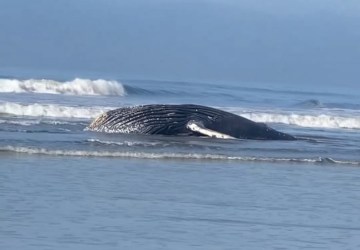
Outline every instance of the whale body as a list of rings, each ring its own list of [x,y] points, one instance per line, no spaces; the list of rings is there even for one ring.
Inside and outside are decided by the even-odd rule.
[[[277,131],[262,123],[255,122],[235,114],[218,109],[204,106],[191,104],[176,105],[155,104],[151,105],[145,105],[130,107],[124,107],[106,112],[94,119],[86,130],[101,132],[113,133],[155,134],[162,135],[204,136],[228,139],[234,138],[241,139],[272,140],[295,140],[296,138],[291,135]]]

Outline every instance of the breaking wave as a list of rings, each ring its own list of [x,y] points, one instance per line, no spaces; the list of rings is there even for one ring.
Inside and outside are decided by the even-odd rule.
[[[110,81],[102,79],[95,80],[76,78],[75,80],[62,82],[46,79],[30,79],[26,80],[10,79],[0,79],[0,92],[7,93],[39,93],[54,94],[77,95],[107,95],[122,96],[127,95],[124,86],[120,83],[116,81]]]
[[[87,142],[101,145],[120,146],[130,146],[128,147],[137,146],[152,147],[161,145],[163,143],[157,142],[152,142],[134,141],[127,141],[119,142],[109,141],[105,141],[97,139],[88,139]]]
[[[326,114],[317,114],[273,113],[246,111],[231,111],[256,122],[271,123],[279,123],[298,126],[302,127],[319,128],[346,129],[360,129],[360,116],[345,116]],[[114,107],[103,107],[65,106],[54,104],[24,104],[9,102],[0,103],[0,113],[9,115],[20,116],[43,117],[75,118],[86,119],[91,119],[96,117],[105,112],[116,108]]]
[[[50,117],[73,118],[77,118],[90,119],[95,117],[106,111],[110,110],[112,108],[98,107],[78,107],[64,106],[53,104],[23,104],[8,102],[4,103],[0,103],[0,113],[9,115],[22,116],[45,117]]]
[[[279,123],[298,126],[303,127],[318,128],[351,129],[360,129],[360,117],[356,116],[352,117],[340,116],[324,114],[315,115],[297,114],[287,114],[265,113],[242,113],[236,112],[240,115],[244,117],[257,122],[270,123]]]
[[[128,151],[124,152],[98,151],[74,150],[51,150],[43,148],[26,147],[4,146],[0,148],[0,152],[22,153],[29,154],[34,154],[56,156],[90,157],[98,157],[121,158],[128,158],[164,160],[169,159],[176,160],[203,160],[226,161],[234,161],[257,162],[292,163],[304,163],[327,164],[337,164],[356,165],[360,165],[360,162],[352,161],[341,161],[328,158],[322,158],[322,157],[310,159],[296,158],[282,158],[260,157],[234,156],[230,156],[218,154],[185,153],[163,153],[141,152]]]
[[[19,126],[29,126],[42,124],[55,125],[55,126],[60,125],[77,125],[81,124],[82,125],[86,125],[86,123],[84,122],[78,122],[76,123],[67,121],[51,120],[41,120],[43,119],[37,120],[16,120],[0,119],[0,124],[21,125]]]

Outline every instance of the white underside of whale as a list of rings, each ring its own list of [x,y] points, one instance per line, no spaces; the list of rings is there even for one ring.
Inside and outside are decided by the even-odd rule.
[[[186,125],[188,129],[194,132],[196,132],[200,134],[214,138],[227,139],[235,139],[237,138],[212,130],[205,127],[200,123],[194,121],[190,121]]]

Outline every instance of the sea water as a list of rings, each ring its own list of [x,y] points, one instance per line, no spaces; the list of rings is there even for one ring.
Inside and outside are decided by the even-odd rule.
[[[327,87],[324,91],[294,89],[292,85],[275,88],[266,88],[239,82],[181,82],[148,80],[102,79],[23,78],[12,76],[0,78],[0,249],[240,249],[360,249],[360,112],[359,93],[339,92]],[[232,112],[258,122],[263,122],[276,129],[301,138],[296,141],[229,140],[199,137],[106,134],[85,131],[92,119],[106,111],[120,107],[155,103],[179,104],[190,103],[205,105]]]

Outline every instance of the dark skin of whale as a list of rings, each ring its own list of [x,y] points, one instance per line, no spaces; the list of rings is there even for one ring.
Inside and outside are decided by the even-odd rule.
[[[126,133],[167,135],[198,136],[204,136],[204,134],[193,130],[189,124],[194,124],[206,131],[214,131],[234,138],[243,139],[268,140],[296,140],[296,138],[289,134],[283,133],[269,127],[265,124],[255,122],[235,114],[218,109],[199,105],[188,104],[178,105],[168,105],[156,104],[152,105],[147,105],[131,107],[125,107],[109,111],[96,118],[86,129],[93,131],[113,133]]]

